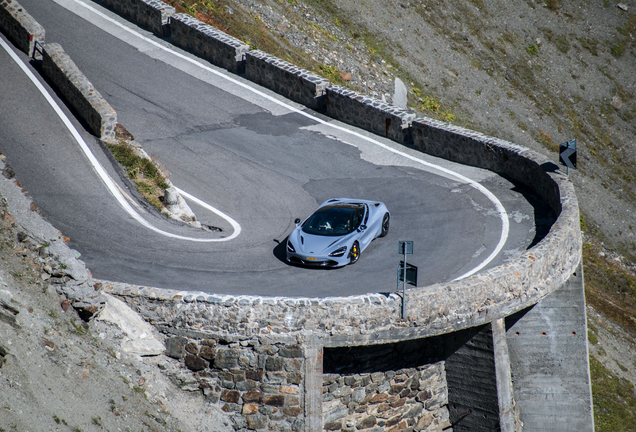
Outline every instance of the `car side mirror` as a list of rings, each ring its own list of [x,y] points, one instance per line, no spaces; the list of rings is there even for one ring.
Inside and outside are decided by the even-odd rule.
[[[363,225],[360,226],[360,230],[364,231],[365,230],[367,229],[367,226],[363,224]]]
[[[297,226],[301,221],[299,218],[296,218],[294,222]]]

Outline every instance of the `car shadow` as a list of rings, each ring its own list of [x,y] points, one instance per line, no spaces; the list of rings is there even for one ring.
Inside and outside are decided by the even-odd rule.
[[[286,258],[286,246],[289,235],[281,241],[276,239],[272,240],[276,243],[276,245],[273,250],[273,254],[276,259],[285,264],[289,266],[303,269],[312,270],[330,271],[339,269],[341,268],[325,267],[321,267],[305,266],[298,264],[293,263],[289,263]]]

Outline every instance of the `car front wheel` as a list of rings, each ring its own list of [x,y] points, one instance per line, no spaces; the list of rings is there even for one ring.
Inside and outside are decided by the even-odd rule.
[[[352,246],[349,254],[350,264],[357,262],[360,256],[360,250],[358,242],[356,242],[358,241],[354,242]]]
[[[385,214],[382,221],[381,233],[379,237],[384,237],[388,234],[390,222],[390,217],[389,213],[385,213]]]

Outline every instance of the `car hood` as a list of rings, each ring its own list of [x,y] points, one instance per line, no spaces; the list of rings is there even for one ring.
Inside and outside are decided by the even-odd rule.
[[[297,228],[290,236],[290,240],[297,252],[308,254],[327,254],[340,247],[347,245],[352,233],[345,236],[323,236],[308,234]]]

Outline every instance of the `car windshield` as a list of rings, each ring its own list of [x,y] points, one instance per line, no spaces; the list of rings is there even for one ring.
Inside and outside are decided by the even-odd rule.
[[[364,213],[364,206],[360,204],[341,205],[323,207],[317,211],[306,220],[302,227],[303,232],[310,234],[326,236],[342,236],[350,233],[357,229],[363,219]]]

